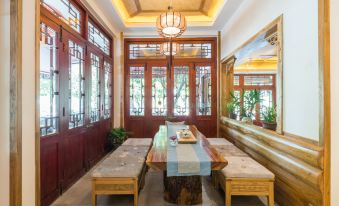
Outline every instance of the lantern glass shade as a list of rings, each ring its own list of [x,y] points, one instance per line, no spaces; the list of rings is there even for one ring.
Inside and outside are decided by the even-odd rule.
[[[170,53],[170,48],[171,42],[165,42],[160,45],[160,51],[163,55],[170,56],[171,52]],[[179,44],[175,42],[172,42],[172,56],[173,56],[179,53]]]
[[[168,38],[174,38],[180,36],[186,29],[186,20],[184,15],[183,15],[179,12],[174,12],[170,7],[168,11],[158,16],[156,25],[158,33],[162,36]]]

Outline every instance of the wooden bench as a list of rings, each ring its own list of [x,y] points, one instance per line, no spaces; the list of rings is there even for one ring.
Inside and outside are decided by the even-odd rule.
[[[147,171],[147,167],[145,163],[145,160],[149,150],[150,146],[144,145],[140,146],[130,145],[122,145],[98,165],[94,170],[92,174],[92,206],[97,206],[97,195],[122,195],[129,194],[134,195],[134,206],[138,206],[138,197],[139,189],[143,188],[145,181],[145,176]]]
[[[228,164],[223,170],[216,172],[212,173],[212,179],[214,184],[218,189],[219,185],[225,192],[225,206],[231,206],[231,198],[233,195],[238,196],[267,196],[268,206],[274,206],[274,181],[275,177],[274,174],[243,152],[238,148],[226,140],[219,140],[223,138],[212,138],[208,140],[225,158],[228,162]]]

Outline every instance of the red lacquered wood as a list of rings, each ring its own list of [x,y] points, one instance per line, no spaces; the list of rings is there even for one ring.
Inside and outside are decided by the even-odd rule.
[[[146,163],[150,167],[156,170],[161,171],[166,170],[167,166],[167,149],[168,145],[167,136],[167,131],[165,126],[161,126],[158,132],[154,138],[153,145],[147,157]],[[220,170],[224,168],[228,163],[224,158],[213,146],[209,144],[206,137],[193,125],[189,125],[190,129],[192,132],[199,140],[197,143],[204,149],[209,156],[211,160],[211,170]]]

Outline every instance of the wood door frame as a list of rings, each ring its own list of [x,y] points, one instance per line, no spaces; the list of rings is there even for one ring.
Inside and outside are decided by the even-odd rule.
[[[10,4],[10,74],[10,131],[9,135],[10,141],[10,183],[9,187],[10,191],[10,206],[22,206],[22,15],[22,0],[11,0]]]
[[[207,64],[211,66],[211,74],[216,81],[218,77],[217,74],[218,67],[217,69],[218,61],[217,57],[218,52],[217,37],[199,37],[197,38],[179,38],[174,41],[181,43],[186,43],[190,44],[197,43],[211,43],[211,58],[174,58],[172,62],[172,68],[167,70],[170,72],[167,79],[170,80],[173,78],[173,70],[175,65],[185,65],[189,66],[189,87],[191,92],[195,93],[195,76],[193,70],[195,69],[195,65],[202,65]],[[124,81],[125,79],[124,88],[124,96],[125,106],[123,110],[124,114],[124,125],[127,126],[128,124],[128,120],[146,118],[146,108],[145,109],[145,116],[139,117],[134,117],[129,115],[129,100],[128,96],[129,92],[129,76],[128,72],[131,65],[138,65],[142,64],[145,65],[145,73],[149,64],[168,64],[169,59],[164,57],[160,58],[148,59],[147,58],[139,59],[129,59],[129,45],[136,43],[149,43],[147,44],[160,43],[167,41],[162,38],[124,38]],[[186,117],[187,116],[174,116],[173,111],[173,103],[171,100],[171,96],[174,96],[170,93],[168,95],[168,113],[167,117],[171,118],[175,118],[175,121],[190,120],[207,120],[205,116],[200,117],[196,115],[196,102],[195,95],[190,95],[189,99],[190,103],[190,115]],[[212,113],[210,118],[211,120],[215,119],[217,125],[217,103],[218,95],[217,90],[218,86],[216,82],[212,86],[212,100],[215,100],[215,106],[212,101]],[[170,90],[173,89],[172,81],[168,81],[168,91],[172,91]],[[146,85],[149,80],[145,80],[145,90],[147,85]],[[214,135],[213,136],[217,135],[217,127]],[[145,106],[147,108],[146,102],[145,98]],[[145,91],[145,96],[147,92]]]

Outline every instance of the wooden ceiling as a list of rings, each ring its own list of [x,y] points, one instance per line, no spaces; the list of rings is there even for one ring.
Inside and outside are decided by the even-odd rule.
[[[160,13],[167,10],[167,9],[170,4],[170,0],[122,0],[122,2],[128,13],[130,17],[145,13]],[[207,16],[210,10],[217,0],[173,0],[173,4],[172,5],[175,11],[177,11],[189,13],[197,13],[202,14]]]

